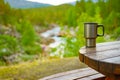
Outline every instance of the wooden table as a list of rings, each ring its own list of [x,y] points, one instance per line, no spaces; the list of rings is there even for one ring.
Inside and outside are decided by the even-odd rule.
[[[111,79],[108,80],[120,80],[120,41],[115,41],[113,42],[109,42],[101,43],[97,44],[95,48],[90,48],[82,47],[79,52],[80,53],[79,56],[80,61],[81,61],[86,64],[90,67],[105,75]]]

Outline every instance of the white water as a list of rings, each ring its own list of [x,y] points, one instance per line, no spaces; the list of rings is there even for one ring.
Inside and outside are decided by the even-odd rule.
[[[58,37],[58,35],[60,31],[60,27],[56,27],[54,28],[49,30],[45,32],[41,33],[41,36],[46,38],[50,38],[54,39],[55,42],[52,43],[47,46],[51,48],[55,48],[58,47],[62,42],[63,44],[63,41],[61,37]]]
[[[55,27],[55,28],[48,30],[45,32],[41,33],[41,36],[46,38],[54,36],[57,36],[58,35],[60,31],[60,27]]]

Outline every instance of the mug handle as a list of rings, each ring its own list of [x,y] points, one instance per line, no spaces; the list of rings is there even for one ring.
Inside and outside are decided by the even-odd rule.
[[[102,27],[103,33],[103,34],[99,35],[98,33],[97,36],[100,37],[104,36],[104,27],[103,25],[98,25],[97,28],[100,27]]]

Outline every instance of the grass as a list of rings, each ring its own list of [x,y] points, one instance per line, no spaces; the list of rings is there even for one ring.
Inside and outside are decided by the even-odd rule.
[[[44,61],[37,60],[32,62],[27,62],[15,65],[6,66],[0,67],[0,80],[38,80],[40,78],[54,74],[61,72],[69,71],[70,70],[79,69],[87,66],[85,65],[79,61],[78,57],[71,57],[71,58],[55,59],[48,59]]]

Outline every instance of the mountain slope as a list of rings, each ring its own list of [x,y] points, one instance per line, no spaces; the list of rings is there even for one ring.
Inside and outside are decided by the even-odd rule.
[[[12,8],[32,8],[43,7],[52,6],[50,4],[46,4],[35,2],[33,2],[25,0],[4,0],[4,1],[9,3]]]

